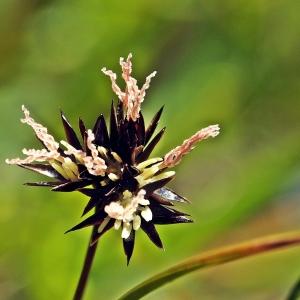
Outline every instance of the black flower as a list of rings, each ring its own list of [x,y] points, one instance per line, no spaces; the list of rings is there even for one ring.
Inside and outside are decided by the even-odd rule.
[[[162,243],[155,227],[156,224],[188,223],[193,221],[187,215],[172,208],[176,202],[186,202],[187,200],[165,186],[170,181],[174,178],[176,172],[167,170],[173,167],[201,140],[215,136],[220,132],[217,124],[201,130],[164,156],[164,158],[149,158],[153,150],[165,132],[165,128],[154,134],[161,116],[163,108],[159,110],[147,127],[145,127],[143,115],[140,111],[140,107],[151,80],[155,73],[148,76],[145,83],[140,90],[137,85],[137,81],[131,76],[132,68],[130,54],[125,62],[121,57],[122,76],[126,84],[126,88],[124,92],[116,85],[116,75],[110,70],[102,69],[103,72],[111,78],[113,91],[117,94],[119,99],[116,106],[112,102],[110,117],[108,126],[102,113],[98,118],[92,130],[86,128],[83,121],[79,120],[80,139],[62,112],[61,115],[62,121],[66,135],[66,140],[59,143],[48,133],[47,129],[30,117],[29,111],[23,106],[25,118],[20,121],[31,126],[44,146],[41,150],[29,149],[22,149],[27,158],[7,160],[8,164],[16,164],[22,167],[50,177],[53,181],[28,183],[26,185],[51,187],[52,191],[68,192],[79,191],[90,198],[84,210],[82,216],[95,209],[94,213],[83,221],[69,230],[73,231],[89,226],[97,226],[97,230],[92,238],[92,244],[96,242],[104,233],[113,227],[117,230],[121,228],[121,235],[128,263],[133,252],[135,233],[140,227],[157,247],[163,248]]]

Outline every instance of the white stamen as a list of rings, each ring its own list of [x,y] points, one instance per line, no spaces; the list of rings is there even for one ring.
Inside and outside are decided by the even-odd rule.
[[[113,173],[109,173],[108,175],[109,179],[113,181],[117,181],[119,179],[119,175],[118,177],[117,175]]]
[[[146,77],[146,80],[141,90],[137,90],[136,93],[134,101],[132,102],[132,106],[131,110],[127,112],[127,116],[128,115],[135,121],[138,119],[141,107],[142,102],[143,102],[146,95],[146,91],[150,86],[151,79],[155,76],[157,72],[155,71],[150,74],[150,75]]]
[[[111,152],[111,153],[115,160],[119,162],[120,163],[122,163],[122,160],[120,156],[115,152]]]
[[[175,175],[175,171],[169,171],[158,174],[160,175],[152,176],[159,170],[161,165],[160,164],[157,171],[156,166],[151,173],[151,169],[152,167],[148,169],[145,169],[145,172],[141,173],[140,175],[136,176],[136,180],[138,181],[140,189],[141,188],[150,183],[161,180],[166,179]]]
[[[84,162],[84,157],[86,157],[86,153],[84,151],[80,150],[79,150],[75,148],[71,145],[65,141],[64,142],[63,140],[59,142],[68,150],[66,150],[63,152],[67,155],[74,155],[76,159],[78,162],[83,164]]]
[[[68,179],[68,175],[62,166],[62,164],[57,162],[53,160],[54,161],[49,161],[49,164],[60,174],[65,178]]]
[[[132,224],[130,223],[123,223],[123,228],[121,236],[123,239],[127,239],[130,235],[132,228]]]
[[[59,159],[60,156],[58,152],[56,151],[52,151],[50,152],[45,149],[38,150],[32,149],[24,149],[22,150],[23,154],[27,155],[28,156],[24,159],[17,158],[13,159],[6,159],[6,163],[9,164],[22,164],[31,163],[34,161],[42,162],[46,161]]]
[[[102,155],[103,157],[107,157],[107,149],[106,148],[102,146],[98,146],[97,149],[101,156]]]
[[[129,190],[125,190],[123,193],[123,198],[126,199],[133,197],[132,196],[132,194]]]
[[[79,173],[77,165],[73,162],[72,161],[68,156],[66,159],[65,157],[63,164],[62,162],[62,167],[67,174],[68,178],[72,180],[72,181],[76,181],[78,178]]]
[[[106,186],[108,184],[109,180],[105,179],[105,180],[100,181],[100,185],[102,186]]]
[[[108,215],[110,217],[116,219],[122,220],[123,218],[124,209],[122,205],[118,202],[111,202],[110,204],[105,206],[104,209],[104,210]]]
[[[107,167],[104,160],[98,156],[98,151],[94,143],[92,142],[95,140],[95,136],[91,130],[87,130],[87,146],[91,152],[91,156],[87,156],[83,158],[84,163],[88,170],[90,174],[98,176],[98,175],[103,176],[105,175],[105,171]]]
[[[178,164],[181,160],[183,156],[190,152],[196,145],[199,142],[210,137],[215,137],[219,134],[220,130],[220,129],[219,125],[212,125],[202,129],[192,136],[184,141],[182,145],[177,147],[169,152],[165,155],[164,160],[162,166],[167,167],[173,167]]]
[[[146,194],[145,190],[140,190],[136,196],[133,196],[131,192],[126,189],[123,193],[123,199],[115,202],[112,202],[104,207],[104,211],[108,214],[108,217],[115,219],[114,228],[118,230],[122,223],[123,225],[122,236],[129,236],[132,229],[137,230],[140,228],[141,222],[141,218],[139,215],[139,211],[147,222],[152,219],[152,214],[151,210],[148,206],[150,203],[150,201],[144,198],[145,194]]]
[[[110,70],[105,69],[107,68],[102,68],[101,71],[106,75],[110,77],[112,85],[112,89],[122,102],[126,95],[123,91],[122,93],[122,91],[118,85],[117,86],[116,79],[117,77],[115,73],[114,73]]]
[[[114,224],[114,225],[115,230],[117,230],[121,227],[122,223],[122,221],[120,220],[116,220]]]
[[[102,222],[99,227],[98,229],[98,233],[101,233],[105,228],[109,222],[110,221],[110,217],[106,217]]]
[[[150,165],[152,165],[158,162],[160,162],[164,159],[157,157],[159,158],[152,158],[142,162],[143,163],[139,163],[136,167],[141,171],[143,170]]]
[[[148,222],[153,219],[151,218],[153,217],[151,209],[147,206],[144,209],[143,207],[141,211],[141,215],[145,220],[146,221]]]
[[[121,56],[120,60],[120,64],[122,69],[122,76],[126,84],[126,89],[124,93],[116,83],[117,75],[110,70],[105,69],[107,68],[102,68],[102,72],[106,75],[110,77],[112,85],[112,89],[118,97],[123,103],[125,110],[127,110],[126,114],[127,120],[131,119],[135,122],[139,117],[141,104],[144,100],[146,94],[146,90],[149,88],[151,80],[156,74],[156,71],[147,76],[144,84],[140,90],[137,84],[137,80],[131,76],[132,70],[132,61],[131,63],[132,54],[130,53],[125,61]]]
[[[17,158],[13,159],[6,159],[6,164],[22,164],[31,163],[35,161],[40,162],[48,161],[51,166],[65,178],[75,182],[79,177],[79,173],[77,165],[68,157],[62,156],[59,152],[59,143],[56,142],[52,135],[48,134],[47,128],[38,123],[32,118],[30,117],[30,113],[23,104],[22,109],[26,118],[20,120],[32,127],[38,137],[45,145],[46,149],[37,150],[35,149],[23,149],[22,153],[28,156],[24,159]],[[95,138],[92,130],[87,130],[87,146],[91,152],[91,156],[87,156],[85,152],[77,149],[65,141],[61,141],[61,144],[66,148],[65,155],[75,155],[76,161],[86,166],[89,173],[93,175],[97,175],[104,176],[107,168],[104,160],[98,156],[98,152],[96,146],[93,142]]]
[[[52,135],[48,134],[47,129],[47,128],[36,122],[35,121],[34,119],[30,117],[30,113],[23,104],[22,106],[22,111],[24,112],[25,118],[20,120],[23,123],[25,123],[32,127],[36,134],[39,139],[42,140],[46,147],[49,151],[57,151],[59,147],[59,143],[57,143]]]
[[[141,225],[141,219],[139,215],[136,215],[133,221],[133,228],[135,231],[139,229]]]
[[[145,206],[150,204],[150,201],[146,199],[140,199],[138,202],[139,204]]]

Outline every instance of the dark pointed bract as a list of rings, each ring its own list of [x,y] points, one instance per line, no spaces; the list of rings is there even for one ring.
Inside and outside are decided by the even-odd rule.
[[[160,188],[155,190],[152,196],[154,196],[163,200],[174,202],[189,203],[189,201],[185,198],[177,194],[177,193],[166,187],[162,187]]]
[[[158,233],[156,230],[154,225],[153,224],[153,223],[142,220],[141,227],[146,234],[147,234],[150,239],[157,247],[162,248],[163,248],[163,245]]]
[[[151,138],[157,126],[160,119],[161,115],[163,111],[164,106],[162,106],[158,112],[155,115],[151,121],[146,131],[145,136],[145,143],[146,145]]]
[[[108,132],[105,119],[102,114],[98,117],[92,131],[94,135],[94,145],[102,147],[100,156],[105,162],[109,172],[116,178],[112,180],[107,176],[95,176],[89,173],[85,165],[77,164],[79,175],[77,180],[67,180],[55,169],[49,164],[40,163],[20,164],[20,166],[57,180],[58,181],[28,183],[26,185],[51,187],[53,191],[68,192],[77,191],[90,198],[83,210],[82,217],[95,208],[94,213],[66,232],[75,231],[90,226],[94,226],[93,235],[91,241],[92,246],[106,232],[114,226],[115,219],[109,217],[104,208],[114,202],[120,202],[124,192],[131,193],[134,197],[142,188],[145,192],[145,198],[150,202],[149,207],[152,215],[151,220],[146,221],[142,216],[140,227],[157,247],[164,248],[154,224],[161,225],[165,224],[188,223],[193,222],[187,215],[172,208],[176,202],[187,202],[187,200],[165,186],[173,179],[175,175],[161,176],[165,168],[154,171],[153,176],[160,176],[141,186],[136,178],[143,172],[138,168],[138,164],[147,160],[165,132],[165,128],[161,129],[156,135],[152,137],[157,127],[163,108],[159,110],[146,130],[142,113],[136,121],[126,119],[122,104],[119,100],[117,109],[112,102]],[[93,154],[88,146],[88,132],[82,120],[79,118],[79,126],[82,144],[65,116],[61,111],[61,116],[68,143],[76,149],[84,151],[88,157]],[[123,238],[123,247],[129,264],[134,248],[136,231],[132,229],[127,238]],[[76,163],[76,157],[72,154],[67,162]],[[160,161],[147,164],[147,170]],[[63,150],[59,148],[58,152],[64,157],[66,156]]]
[[[149,158],[150,155],[155,147],[158,143],[162,137],[164,133],[166,128],[164,127],[151,141],[146,147],[140,154],[137,158],[137,162],[141,162]]]
[[[31,186],[49,187],[53,187],[57,186],[61,184],[61,182],[47,182],[41,181],[39,182],[30,182],[24,183],[24,185]]]
[[[124,251],[126,255],[127,259],[127,264],[128,266],[133,252],[135,239],[135,232],[136,231],[132,230],[129,237],[127,239],[123,239],[123,245]]]
[[[97,119],[97,120],[94,126],[93,131],[95,135],[95,144],[99,146],[102,146],[108,148],[110,144],[108,132],[106,124],[106,122],[103,115],[101,114]]]
[[[64,183],[61,184],[52,189],[52,191],[69,192],[71,192],[77,190],[77,189],[85,187],[91,184],[93,182],[90,180],[80,180],[76,181],[72,181]]]
[[[63,178],[57,171],[52,168],[52,166],[44,164],[39,164],[31,163],[29,164],[19,164],[20,167],[36,172],[43,175],[51,178],[55,178],[61,180],[63,180]]]
[[[83,221],[65,232],[66,233],[77,230],[81,229],[88,226],[100,224],[103,220],[105,216],[105,213],[102,211],[100,211],[89,217]]]
[[[69,122],[62,111],[61,112],[61,117],[63,125],[68,143],[74,147],[75,148],[79,150],[83,149],[82,148],[82,147],[76,134]]]
[[[32,156],[45,155],[45,163],[20,163],[19,166],[46,176],[56,181],[26,183],[26,185],[48,187],[57,192],[68,192],[77,191],[90,198],[83,209],[82,217],[94,209],[93,213],[78,224],[70,229],[66,233],[88,227],[93,225],[93,233],[90,244],[95,244],[102,235],[113,227],[122,229],[123,247],[129,264],[134,248],[136,230],[142,229],[157,247],[163,248],[162,242],[156,229],[155,224],[189,223],[193,221],[187,215],[172,208],[178,202],[187,202],[187,200],[165,186],[174,178],[176,172],[167,172],[163,159],[148,160],[152,152],[163,136],[165,127],[155,134],[163,109],[163,107],[157,112],[146,129],[143,115],[138,109],[135,117],[128,117],[128,107],[120,99],[115,107],[112,101],[109,121],[107,123],[103,114],[99,115],[91,132],[87,129],[83,121],[79,119],[80,139],[62,111],[60,114],[67,141],[69,145],[61,143],[68,149],[62,150],[51,136],[47,134],[47,129],[42,126],[43,131],[38,138],[46,148],[41,152],[32,150]],[[41,129],[40,124],[35,123],[38,134]],[[30,124],[34,119],[28,119]],[[44,144],[50,144],[50,149]],[[43,142],[43,133],[46,138]],[[29,115],[29,111],[24,111]]]

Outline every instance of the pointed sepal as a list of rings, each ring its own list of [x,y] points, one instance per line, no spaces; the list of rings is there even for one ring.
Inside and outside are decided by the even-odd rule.
[[[94,143],[99,146],[104,146],[102,147],[108,148],[109,146],[109,137],[105,119],[102,113],[99,117],[98,117],[93,129],[93,132],[95,136],[95,140]]]
[[[124,251],[126,255],[127,259],[127,266],[128,266],[134,249],[135,237],[135,230],[131,230],[130,236],[126,239],[123,239],[123,245]]]
[[[164,106],[162,106],[158,112],[155,115],[151,121],[145,133],[145,144],[147,144],[151,138],[154,132],[157,127],[159,121],[162,113],[163,111]]]
[[[32,186],[47,187],[55,187],[61,184],[61,182],[46,182],[43,181],[39,182],[28,182],[23,184],[27,186]]]
[[[89,180],[85,179],[85,180],[72,181],[65,183],[63,183],[53,188],[52,191],[67,192],[71,192],[87,186],[91,184],[92,182]]]
[[[162,179],[158,180],[145,185],[145,186],[141,187],[146,191],[146,195],[148,196],[152,195],[152,193],[158,189],[162,188],[164,186],[172,180],[175,176],[175,175]]]
[[[161,187],[153,192],[152,196],[156,197],[155,198],[171,202],[190,203],[187,199],[181,196],[172,190],[166,187]]]
[[[142,219],[141,226],[141,227],[143,230],[148,236],[153,243],[159,248],[163,249],[163,245],[158,233],[155,227],[152,222],[146,222],[146,221]]]
[[[166,127],[164,127],[151,141],[137,157],[137,162],[141,162],[147,160],[150,155],[158,143],[161,139],[163,135],[165,132]]]
[[[104,219],[106,214],[102,211],[100,211],[89,217],[83,221],[65,232],[66,233],[70,233],[68,232],[75,231],[81,229],[85,227],[91,226],[99,224],[101,224],[103,220]]]
[[[83,120],[80,118],[79,119],[79,127],[82,139],[83,141],[86,131],[86,127]]]
[[[17,165],[25,169],[33,171],[48,177],[57,179],[62,180],[64,179],[60,174],[49,165],[47,164],[40,164],[31,163],[27,164],[19,164]]]
[[[63,125],[68,143],[78,150],[82,150],[82,147],[80,142],[74,130],[71,125],[62,111],[61,112],[61,117]]]

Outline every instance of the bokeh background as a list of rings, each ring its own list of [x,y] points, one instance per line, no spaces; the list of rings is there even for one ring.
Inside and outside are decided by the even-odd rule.
[[[300,77],[300,6],[298,0],[206,1],[110,1],[88,0],[63,1],[41,0],[0,0],[0,71],[1,135],[0,262],[0,299],[44,300],[53,299],[71,299],[81,269],[90,229],[66,235],[62,234],[77,222],[87,199],[78,193],[54,193],[42,188],[30,188],[22,186],[22,182],[40,180],[41,177],[27,171],[5,165],[4,158],[20,156],[22,147],[38,147],[31,129],[20,123],[22,103],[27,105],[35,119],[46,125],[59,141],[64,136],[59,117],[60,107],[75,125],[80,115],[91,128],[97,116],[103,111],[107,116],[111,99],[116,98],[111,91],[109,79],[99,72],[103,66],[119,71],[118,58],[133,52],[134,74],[141,83],[152,70],[158,71],[143,106],[147,121],[164,103],[165,109],[160,127],[167,125],[167,132],[155,155],[162,155],[200,128],[218,122],[223,130],[218,138],[205,141],[177,167],[177,176],[170,186],[191,200],[193,204],[180,208],[192,214],[196,223],[159,227],[166,251],[157,250],[140,231],[130,266],[126,266],[119,234],[113,231],[104,236],[99,247],[85,299],[114,299],[130,287],[151,275],[189,256],[211,248],[264,235],[299,228],[300,206],[300,121],[299,81]],[[283,299],[290,287],[300,274],[300,260],[299,249],[290,249],[237,262],[190,275],[149,295],[144,299]]]

